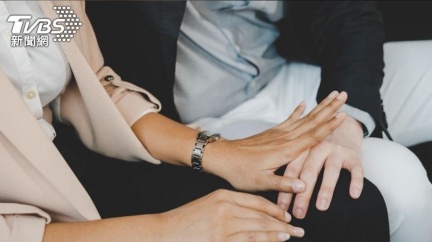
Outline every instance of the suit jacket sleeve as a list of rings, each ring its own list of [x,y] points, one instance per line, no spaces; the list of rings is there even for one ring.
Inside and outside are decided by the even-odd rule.
[[[0,203],[0,241],[16,242],[31,241],[42,241],[45,228],[45,225],[50,222],[50,217],[48,214],[37,208],[29,205],[10,203]]]
[[[375,131],[377,135],[387,128],[379,90],[382,84],[384,74],[383,49],[384,34],[381,16],[373,2],[351,1],[319,1],[311,24],[311,31],[313,36],[315,51],[318,61],[322,68],[321,78],[322,79],[317,98],[319,102],[326,97],[332,90],[347,91],[349,98],[347,104],[369,113],[377,124]]]

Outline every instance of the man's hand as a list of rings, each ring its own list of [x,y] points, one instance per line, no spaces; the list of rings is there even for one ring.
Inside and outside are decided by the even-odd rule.
[[[304,151],[300,156],[288,164],[284,176],[295,178],[299,178],[306,183],[306,188],[304,192],[297,194],[294,202],[293,211],[294,216],[300,219],[306,217],[307,209],[316,183],[317,177],[324,166],[324,175],[322,183],[316,203],[317,208],[322,211],[328,210],[340,172],[342,168],[349,170],[352,176],[350,187],[350,196],[355,199],[359,197],[363,188],[363,180],[364,176],[363,169],[360,158],[360,150],[363,137],[363,132],[360,123],[351,117],[347,117],[343,124],[339,127],[327,138],[322,142],[308,150]],[[280,192],[278,199],[278,205],[285,210],[289,208],[293,195],[292,193],[284,193]]]
[[[209,144],[203,157],[203,166],[206,171],[219,176],[230,182],[235,188],[245,191],[251,191],[274,190],[284,192],[303,192],[305,188],[304,182],[298,179],[298,176],[294,178],[275,175],[274,172],[279,168],[291,162],[305,150],[307,150],[321,142],[338,127],[342,124],[346,115],[342,113],[336,115],[338,109],[345,103],[348,95],[344,92],[338,94],[338,92],[333,92],[310,112],[310,113],[301,119],[301,115],[304,110],[304,106],[300,105],[286,121],[274,127],[256,135],[244,139],[234,140],[221,140]]]

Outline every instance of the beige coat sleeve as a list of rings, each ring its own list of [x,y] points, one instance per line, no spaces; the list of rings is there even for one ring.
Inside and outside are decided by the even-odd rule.
[[[147,113],[152,112],[159,112],[161,108],[160,102],[151,94],[145,90],[134,85],[128,82],[122,81],[120,77],[115,73],[109,67],[105,66],[96,74],[101,81],[102,84],[116,106],[117,108],[125,119],[129,126],[131,126],[142,116]]]
[[[46,224],[50,222],[50,216],[46,213],[39,209],[35,207],[28,205],[9,203],[0,203],[0,242],[37,242],[42,241]]]
[[[85,13],[84,1],[71,1],[70,4],[83,23],[82,27],[74,37],[74,42],[80,50],[75,50],[75,46],[66,44],[62,46],[71,65],[76,80],[71,82],[62,95],[58,106],[60,110],[54,110],[60,120],[73,125],[77,131],[84,144],[92,150],[110,157],[131,161],[143,160],[160,165],[160,161],[152,156],[133,133],[130,126],[143,115],[150,112],[158,112],[161,107],[160,102],[147,91],[132,84],[125,82],[110,68],[104,65],[104,61],[91,25]],[[103,93],[99,90],[105,88]]]

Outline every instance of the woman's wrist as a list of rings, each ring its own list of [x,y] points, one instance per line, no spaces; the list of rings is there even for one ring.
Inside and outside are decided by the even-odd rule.
[[[229,167],[229,164],[227,164],[227,158],[225,158],[226,154],[230,154],[230,144],[232,141],[225,139],[221,137],[218,141],[208,144],[202,158],[202,166],[205,172],[225,178],[224,174]]]
[[[151,155],[155,158],[168,163],[176,165],[180,165],[191,166],[191,155],[197,137],[198,131],[169,119],[159,114],[153,113],[149,113],[139,119],[132,127],[132,129],[141,142]]]

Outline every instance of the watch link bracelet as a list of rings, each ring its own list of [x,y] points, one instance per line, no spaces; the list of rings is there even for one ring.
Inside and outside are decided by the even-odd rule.
[[[207,131],[202,131],[198,133],[198,134],[194,149],[193,150],[191,158],[192,169],[196,171],[205,173],[205,172],[202,165],[202,160],[204,151],[207,144],[210,143],[214,142],[220,139],[220,134]]]

